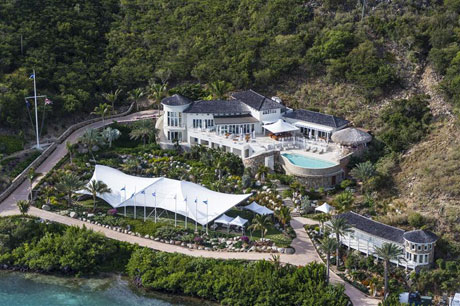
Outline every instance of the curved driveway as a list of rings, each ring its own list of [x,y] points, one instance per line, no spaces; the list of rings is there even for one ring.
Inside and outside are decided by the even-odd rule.
[[[200,250],[194,250],[178,246],[163,243],[135,236],[122,233],[100,226],[88,223],[75,219],[39,209],[31,207],[28,214],[44,219],[68,225],[72,225],[82,227],[83,225],[95,231],[100,232],[109,238],[132,243],[136,243],[142,246],[165,252],[175,252],[191,256],[198,256],[210,258],[227,259],[237,259],[252,260],[271,259],[271,254],[266,253],[226,252],[215,252]],[[313,261],[322,262],[317,253],[311,241],[303,228],[304,224],[312,224],[312,220],[300,217],[294,217],[290,223],[298,236],[293,240],[292,245],[296,250],[296,253],[291,255],[281,254],[280,259],[282,262],[300,266],[305,265]],[[95,123],[77,130],[68,137],[66,141],[73,143],[89,128],[98,128],[109,124],[115,121],[122,122],[127,122],[152,117],[157,115],[157,111],[145,111],[126,116]],[[18,200],[27,199],[29,188],[29,182],[25,181],[4,201],[0,205],[0,215],[4,216],[18,214],[18,210],[15,204]],[[378,305],[379,300],[368,297],[360,291],[347,283],[346,283],[331,271],[331,282],[343,284],[345,287],[345,292],[350,298],[354,305]],[[62,142],[55,150],[36,170],[39,174],[44,175],[50,171],[58,161],[62,159],[67,153],[65,142]]]

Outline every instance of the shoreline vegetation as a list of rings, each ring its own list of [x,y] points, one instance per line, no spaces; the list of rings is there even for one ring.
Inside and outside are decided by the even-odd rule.
[[[297,267],[290,265],[281,265],[277,256],[270,261],[251,262],[235,260],[221,260],[192,257],[155,251],[127,243],[112,240],[85,228],[70,227],[54,223],[45,223],[36,218],[22,216],[0,217],[0,267],[5,270],[83,277],[101,275],[101,273],[113,273],[127,275],[143,293],[158,292],[196,297],[226,305],[310,305],[314,304],[331,305],[347,305],[348,301],[343,286],[327,285],[325,278],[325,267],[321,264],[313,263],[303,267]]]

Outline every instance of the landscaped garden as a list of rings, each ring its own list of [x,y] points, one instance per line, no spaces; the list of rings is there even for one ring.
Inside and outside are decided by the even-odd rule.
[[[153,122],[143,121],[130,125],[113,124],[103,130],[88,130],[76,145],[68,146],[70,154],[49,173],[34,190],[34,205],[45,210],[49,210],[103,226],[109,227],[114,230],[184,247],[213,250],[275,252],[293,252],[288,247],[295,235],[290,225],[290,210],[282,205],[282,197],[276,190],[276,185],[267,176],[267,169],[263,168],[254,173],[244,168],[241,160],[233,154],[197,146],[186,152],[179,147],[171,150],[163,150],[155,143],[156,133]],[[99,198],[78,194],[77,191],[82,190],[91,177],[96,163],[116,168],[130,175],[146,177],[156,177],[163,176],[173,179],[190,181],[216,191],[228,193],[253,193],[245,205],[254,201],[273,210],[274,216],[262,217],[237,207],[225,213],[232,218],[238,216],[250,220],[243,233],[240,229],[209,228],[208,235],[201,225],[196,228],[193,220],[186,220],[182,215],[177,215],[177,227],[174,213],[158,209],[158,222],[154,223],[153,208],[147,208],[144,222],[144,207],[137,207],[135,220],[133,207],[128,207],[126,211],[122,208],[116,210]],[[101,194],[103,190],[99,189],[97,193]]]

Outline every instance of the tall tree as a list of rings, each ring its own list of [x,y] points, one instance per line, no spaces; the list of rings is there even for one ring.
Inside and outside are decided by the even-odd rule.
[[[262,182],[265,182],[266,176],[267,176],[269,172],[269,168],[265,166],[259,166],[257,169],[255,177]]]
[[[336,266],[339,267],[340,259],[339,253],[340,249],[340,236],[343,236],[348,233],[352,232],[352,230],[351,226],[345,218],[340,217],[336,217],[331,220],[331,230],[334,235],[335,233],[337,243],[336,250]]]
[[[117,89],[114,91],[112,91],[108,93],[103,93],[102,95],[104,99],[110,103],[111,103],[112,111],[113,113],[115,105],[119,97],[122,92],[122,90],[121,89]]]
[[[88,150],[88,151],[91,155],[94,161],[95,161],[95,157],[93,153],[93,148],[98,145],[101,145],[103,142],[103,138],[102,138],[100,133],[95,129],[89,129],[85,131],[85,132],[80,138],[80,142],[84,144]]]
[[[106,103],[101,103],[97,106],[96,106],[91,114],[93,114],[101,116],[103,123],[104,121],[106,116],[110,111],[112,108],[113,107]]]
[[[402,249],[400,248],[396,245],[392,243],[383,243],[381,247],[376,247],[375,249],[375,253],[378,257],[382,259],[384,263],[384,295],[385,299],[388,296],[389,292],[388,281],[389,265],[391,260],[398,260],[398,258],[402,253]]]
[[[261,232],[261,237],[263,238],[267,232],[270,225],[272,225],[271,217],[268,215],[265,216],[261,215],[257,215],[253,218],[252,223],[248,228],[252,230],[260,230]]]
[[[150,119],[144,119],[146,120],[141,120],[134,123],[131,131],[129,135],[131,139],[136,139],[134,140],[142,139],[144,147],[147,142],[150,142],[148,143],[154,142],[155,144],[158,131],[155,126],[155,121],[154,121]]]
[[[337,248],[338,243],[336,239],[334,238],[329,237],[329,235],[325,235],[323,239],[321,241],[320,248],[325,254],[326,252],[326,264],[327,262],[326,269],[327,267],[326,274],[326,279],[327,283],[329,283],[330,263],[330,259],[331,255]]]
[[[291,216],[291,210],[290,208],[286,206],[282,206],[279,210],[275,211],[275,214],[278,219],[283,226],[283,227],[285,230],[288,223],[289,223],[292,217]]]
[[[333,201],[335,204],[338,210],[343,211],[349,211],[354,202],[354,197],[352,192],[350,191],[344,191],[336,196]]]
[[[66,174],[62,175],[59,181],[56,185],[56,189],[60,192],[66,194],[67,198],[69,208],[72,204],[72,197],[74,193],[75,192],[82,188],[84,184],[83,183],[78,176],[72,173],[64,173]]]
[[[149,86],[149,97],[153,99],[158,108],[162,99],[165,96],[167,88],[167,84],[161,84],[153,82],[151,82]]]
[[[106,127],[102,132],[102,136],[107,143],[109,144],[109,148],[111,148],[112,144],[112,142],[116,140],[121,136],[121,132],[117,129],[114,129],[110,127]]]
[[[135,103],[136,103],[136,109],[138,112],[139,108],[139,102],[145,95],[145,93],[142,88],[137,88],[135,89],[134,89],[129,92],[129,100]]]
[[[102,195],[106,193],[110,193],[112,192],[110,188],[102,181],[94,179],[90,181],[88,185],[84,186],[83,189],[91,193],[91,194],[93,198],[93,211],[97,210],[96,209],[96,198],[98,195]]]
[[[24,215],[29,211],[30,205],[30,201],[26,200],[19,200],[16,204],[21,214]]]
[[[350,172],[351,175],[357,179],[362,182],[362,184],[361,189],[364,190],[368,181],[374,176],[376,172],[375,167],[370,161],[365,161],[367,162],[357,164]]]
[[[208,84],[208,87],[212,94],[214,99],[224,99],[226,94],[231,88],[231,84],[228,83],[224,81],[220,81],[218,80]]]

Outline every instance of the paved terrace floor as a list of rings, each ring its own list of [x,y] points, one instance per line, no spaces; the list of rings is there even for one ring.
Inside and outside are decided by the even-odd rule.
[[[60,215],[33,207],[28,211],[30,215],[71,226],[86,227],[103,234],[109,238],[136,244],[160,251],[169,252],[175,252],[191,256],[197,256],[209,258],[253,260],[271,259],[271,254],[263,253],[214,252],[201,250],[193,250],[178,246],[163,243],[139,237],[118,232],[99,226],[68,217]],[[292,245],[296,250],[296,253],[291,255],[285,254],[280,254],[280,259],[283,263],[287,263],[300,266],[315,261],[322,262],[303,227],[306,224],[314,224],[315,221],[300,217],[293,217],[291,224],[296,233],[297,237],[293,240]],[[4,201],[0,205],[0,215],[5,216],[18,214],[19,212],[15,204],[18,200],[27,199],[29,184],[26,180]],[[345,282],[332,272],[331,275],[331,282],[338,284],[343,284],[345,287],[345,292],[350,298],[354,305],[378,305],[379,300],[368,297],[360,291],[349,284]],[[56,150],[35,170],[44,175],[52,169],[56,163],[60,160],[67,154],[65,141],[56,148]],[[111,123],[116,120],[108,120],[103,123],[98,122],[77,130],[68,137],[67,141],[74,143],[84,132],[87,128],[97,128]],[[128,122],[151,117],[156,115],[156,111],[147,111],[129,115],[124,117],[116,118],[118,122]]]

